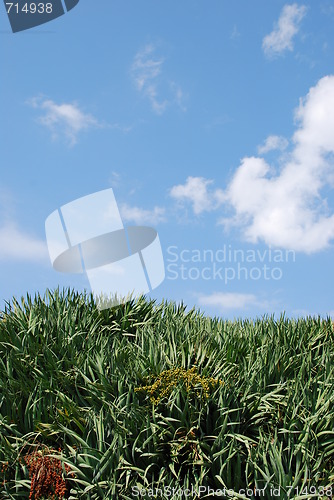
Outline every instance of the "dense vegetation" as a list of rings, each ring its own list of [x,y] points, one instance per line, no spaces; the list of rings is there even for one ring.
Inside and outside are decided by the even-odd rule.
[[[307,498],[330,497],[332,484],[334,494],[334,331],[331,319],[309,318],[296,320],[265,318],[254,321],[233,321],[204,317],[200,312],[170,303],[157,304],[144,298],[99,312],[92,298],[69,291],[57,292],[11,302],[0,315],[0,499],[61,499],[207,498],[221,494],[221,498]]]

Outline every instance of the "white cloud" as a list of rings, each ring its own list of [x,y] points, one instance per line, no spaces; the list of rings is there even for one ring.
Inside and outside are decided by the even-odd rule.
[[[258,149],[258,153],[260,154],[264,154],[271,151],[276,150],[280,150],[282,151],[286,149],[289,143],[287,139],[283,137],[275,135],[271,135],[266,138],[266,139],[263,145],[259,146]]]
[[[0,260],[8,261],[12,260],[17,261],[34,261],[39,262],[48,259],[48,252],[46,242],[43,240],[38,239],[19,229],[12,223],[7,223],[0,228]]]
[[[184,103],[184,94],[180,86],[173,81],[168,81],[169,85],[164,89],[164,93],[168,95],[165,99],[161,97],[162,87],[164,87],[165,80],[162,76],[162,69],[164,61],[164,57],[159,57],[155,55],[156,49],[153,44],[148,44],[136,54],[131,69],[131,73],[137,90],[149,100],[152,108],[155,113],[160,115],[164,113],[167,108],[171,103],[175,103],[182,111],[186,110]]]
[[[236,39],[240,38],[241,35],[240,32],[239,32],[236,24],[234,24],[230,37],[232,40],[236,40]]]
[[[133,74],[138,90],[143,91],[149,82],[153,81],[161,74],[161,70],[164,59],[152,58],[155,51],[154,46],[150,44],[145,46],[143,50],[139,51],[136,55],[132,67]]]
[[[112,171],[110,177],[109,176],[109,181],[113,188],[114,187],[119,187],[121,183],[121,177],[120,173],[116,171]]]
[[[185,103],[186,97],[181,87],[176,83],[172,81],[171,83],[170,81],[170,90],[171,88],[173,102],[178,106],[180,110],[184,112],[188,110],[187,109]]]
[[[214,181],[199,177],[191,177],[187,177],[186,184],[173,186],[170,191],[170,196],[180,202],[191,202],[194,213],[197,215],[205,211],[211,211],[217,209],[222,203],[224,199],[223,191],[221,189],[209,190],[209,187]]]
[[[57,104],[50,99],[33,98],[29,102],[32,106],[42,111],[42,115],[38,119],[39,123],[45,126],[51,131],[53,139],[64,136],[71,146],[77,142],[78,136],[81,132],[90,128],[102,127],[103,125],[98,122],[98,120],[91,115],[83,112],[76,103],[67,103]]]
[[[163,58],[154,57],[155,48],[152,44],[144,46],[144,49],[138,52],[135,57],[132,66],[132,75],[137,89],[147,97],[151,104],[152,108],[157,114],[161,114],[165,111],[167,104],[167,100],[159,100],[157,96],[157,88],[158,84],[157,80],[161,73],[164,60]]]
[[[247,157],[243,159],[225,193],[227,201],[234,210],[235,216],[229,219],[221,219],[222,224],[238,225],[243,228],[246,239],[252,242],[262,240],[271,245],[309,253],[316,252],[328,247],[334,236],[334,216],[329,209],[327,199],[321,197],[323,188],[333,188],[334,181],[334,76],[327,76],[318,81],[315,87],[311,88],[305,99],[301,100],[296,113],[297,128],[293,137],[294,148],[289,155],[285,154],[281,170],[277,172],[261,157]]]
[[[120,208],[121,217],[125,221],[130,221],[134,222],[138,224],[151,224],[155,225],[161,222],[165,222],[165,209],[161,207],[156,206],[153,210],[148,210],[144,209],[134,206],[130,206],[124,203]]]
[[[211,306],[216,307],[222,310],[231,309],[245,309],[250,306],[262,306],[263,304],[258,300],[256,296],[252,294],[232,293],[227,293],[220,292],[207,295],[201,295],[198,300],[199,305],[206,306]]]
[[[295,317],[304,317],[315,316],[309,310],[305,309],[295,309],[292,311],[292,315]]]
[[[273,57],[282,54],[285,50],[293,51],[293,39],[300,29],[300,23],[307,10],[305,6],[295,3],[291,5],[285,5],[283,8],[277,24],[272,32],[264,37],[262,45],[265,54],[269,57]]]

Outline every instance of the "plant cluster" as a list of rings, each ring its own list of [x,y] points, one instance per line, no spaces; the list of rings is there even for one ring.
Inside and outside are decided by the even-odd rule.
[[[328,496],[334,491],[334,332],[331,319],[314,318],[288,319],[284,317],[229,321],[219,318],[209,318],[182,305],[164,302],[157,304],[142,297],[110,309],[99,310],[91,295],[57,291],[10,302],[0,316],[0,500],[51,499],[51,495],[70,500],[132,499],[132,488],[177,488],[195,490],[201,486],[231,490],[236,498],[248,498],[238,492],[242,489],[265,489],[261,499],[272,500],[270,488],[280,488],[282,498],[292,499],[296,491],[303,492],[303,498],[315,498],[310,485]],[[61,447],[61,454],[53,452]]]
[[[208,399],[212,389],[223,382],[220,380],[209,377],[202,376],[197,373],[197,367],[195,366],[187,370],[185,368],[179,367],[166,370],[159,374],[151,385],[147,385],[138,388],[134,388],[135,392],[142,391],[146,392],[149,396],[150,400],[153,404],[159,404],[162,399],[168,398],[174,389],[181,384],[185,387],[186,392],[189,394],[193,392],[195,396],[201,399]]]
[[[64,471],[67,475],[71,475],[71,469],[69,465],[65,464],[62,467],[62,462],[57,458],[51,455],[57,452],[56,451],[43,446],[42,448],[25,455],[23,459],[27,466],[31,483],[29,499],[36,500],[44,498],[47,498],[51,500],[60,500],[66,497],[69,490],[68,481],[63,477]],[[60,448],[58,452],[62,452]]]

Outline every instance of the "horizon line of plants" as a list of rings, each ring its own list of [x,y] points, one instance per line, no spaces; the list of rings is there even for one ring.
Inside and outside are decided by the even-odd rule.
[[[251,320],[228,320],[206,317],[199,311],[165,301],[159,304],[143,297],[110,309],[98,310],[92,295],[57,289],[40,296],[13,299],[0,314],[0,499],[9,499],[133,499],[134,487],[144,490],[171,487],[183,490],[204,487],[234,491],[227,498],[250,498],[238,493],[241,489],[265,490],[263,498],[270,499],[270,489],[279,487],[283,498],[329,498],[334,491],[334,332],[332,320],[314,317],[295,319],[267,317]],[[174,498],[163,493],[158,498]]]

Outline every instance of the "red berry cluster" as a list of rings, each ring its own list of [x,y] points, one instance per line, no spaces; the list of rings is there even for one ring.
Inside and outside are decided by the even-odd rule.
[[[2,463],[1,470],[2,473],[6,471],[8,468],[8,461],[4,463]]]
[[[41,450],[36,450],[29,454],[25,455],[24,459],[29,471],[29,476],[31,479],[31,486],[29,499],[39,499],[45,497],[55,500],[61,499],[65,497],[69,490],[67,481],[63,478],[62,474],[63,470],[61,461],[58,459],[53,457],[47,456],[55,452],[55,450],[51,450],[45,447]],[[69,465],[65,464],[64,468],[67,475],[74,474],[72,473]]]
[[[1,477],[3,477],[4,478],[1,483],[2,486],[4,486],[6,482],[5,475],[7,470],[9,466],[8,460],[7,462],[2,463],[1,470]]]

